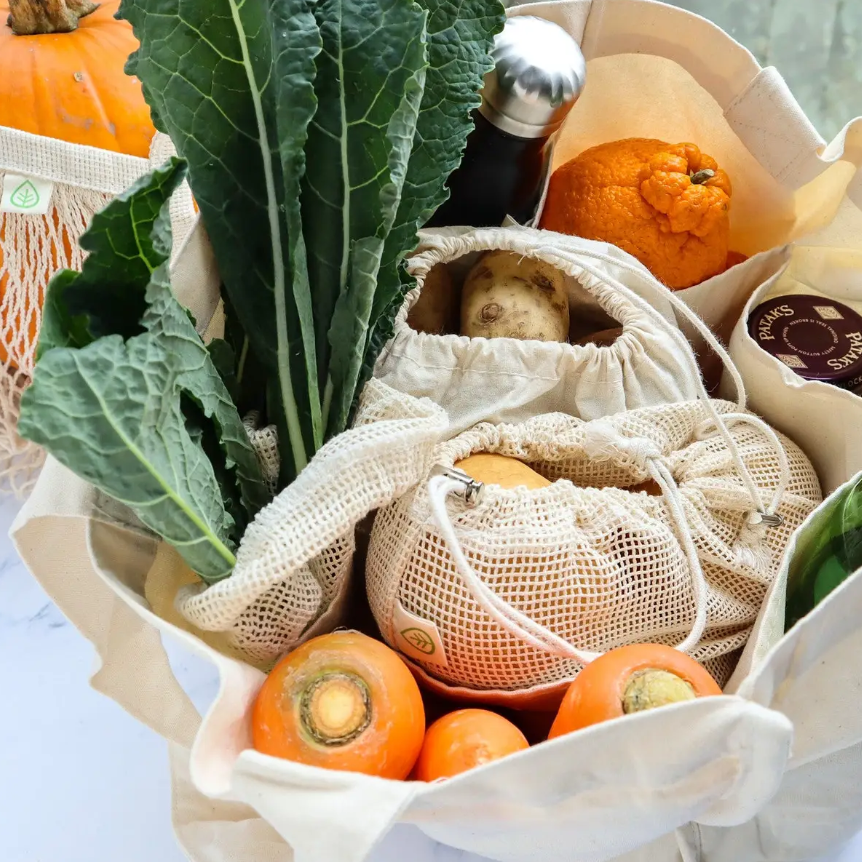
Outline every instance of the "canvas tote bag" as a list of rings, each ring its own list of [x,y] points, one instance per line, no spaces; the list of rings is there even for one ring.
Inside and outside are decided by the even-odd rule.
[[[92,684],[172,741],[175,787],[196,789],[174,799],[175,822],[185,850],[194,860],[361,860],[393,821],[412,822],[437,840],[499,860],[612,860],[623,862],[768,862],[811,859],[861,828],[858,774],[862,765],[862,711],[858,667],[862,577],[851,579],[786,635],[770,599],[741,659],[736,696],[681,704],[548,743],[438,786],[415,786],[273,762],[248,750],[244,715],[263,674],[211,647],[214,637],[193,635],[179,614],[154,615],[146,593],[146,582],[182,582],[175,555],[94,508],[88,486],[50,462],[12,531],[22,557],[55,601],[96,646],[102,662]],[[731,165],[748,165],[753,179],[751,237],[763,227],[765,248],[830,223],[851,248],[859,244],[859,212],[847,194],[860,159],[859,123],[825,150],[774,70],[761,70],[746,51],[712,25],[688,13],[643,0],[583,1],[523,7],[568,24],[586,48],[593,92],[602,72],[651,63],[650,74],[629,74],[616,96],[647,87],[671,107],[677,135],[663,130],[658,112],[638,130],[621,128],[640,111],[604,111],[620,132],[693,140],[700,126],[720,132],[722,146],[711,143],[713,155]],[[201,725],[165,660],[160,632],[208,658],[220,670],[221,692]],[[825,452],[807,451],[821,470],[827,461],[838,464],[825,489],[841,482],[844,436],[836,433]],[[727,295],[712,293],[700,307],[715,324],[734,322]],[[794,428],[763,411],[765,418],[801,442],[806,418]],[[275,834],[290,845],[281,856]],[[186,302],[202,302],[194,290]],[[780,602],[780,578],[772,589]]]
[[[733,182],[730,249],[750,256],[748,261],[679,294],[725,342],[752,292],[790,258],[788,244],[814,235],[840,221],[845,244],[858,249],[862,246],[859,218],[851,201],[860,186],[856,171],[862,163],[862,124],[854,121],[828,146],[809,121],[775,68],[761,68],[751,53],[709,21],[687,11],[648,0],[563,0],[556,2],[529,3],[509,9],[509,15],[537,15],[563,26],[580,44],[588,62],[587,85],[559,133],[553,155],[552,170],[591,146],[628,137],[656,138],[671,143],[692,141],[714,157]],[[719,370],[714,358],[705,357],[707,376],[713,382]],[[683,321],[682,325],[700,350],[703,346]]]
[[[20,396],[32,376],[44,289],[54,272],[62,268],[81,269],[84,254],[77,243],[93,215],[155,165],[159,165],[175,154],[169,137],[157,133],[153,140],[149,160],[0,127],[0,282],[6,282],[0,298],[0,451],[0,489],[22,494],[31,488],[45,455],[39,446],[17,436]],[[186,183],[174,196],[171,209],[176,249],[180,248],[195,219],[190,190]]]
[[[231,859],[241,835],[243,859],[272,859],[274,831],[288,841],[297,862],[337,858],[349,862],[365,859],[392,822],[412,823],[437,840],[499,860],[544,860],[603,859],[642,852],[636,848],[656,841],[676,858],[675,844],[702,839],[710,826],[725,829],[748,822],[778,790],[790,749],[792,727],[784,715],[736,696],[691,702],[563,738],[440,785],[394,782],[351,774],[322,771],[261,756],[249,749],[248,708],[264,676],[254,667],[229,657],[217,636],[195,633],[173,608],[172,597],[191,577],[172,549],[136,528],[121,508],[50,460],[34,494],[13,528],[16,545],[45,587],[98,648],[103,663],[92,683],[170,740],[175,785],[174,816],[179,838],[193,859]],[[171,672],[156,632],[172,636],[213,663],[222,677],[218,697],[201,724]],[[209,806],[184,781],[185,776],[217,804]],[[661,837],[677,829],[671,845]],[[249,816],[249,804],[264,818]]]

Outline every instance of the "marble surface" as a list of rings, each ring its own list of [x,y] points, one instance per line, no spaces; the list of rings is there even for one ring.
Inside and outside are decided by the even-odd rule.
[[[6,535],[19,505],[12,499],[0,497],[0,690],[5,696],[0,722],[0,862],[181,862],[186,858],[174,840],[170,819],[170,790],[166,748],[162,740],[87,685],[94,661],[94,651],[44,594],[18,558]],[[397,826],[376,850],[371,862],[482,862],[478,857],[435,844],[413,827]],[[206,708],[215,694],[217,678],[210,664],[168,646],[174,672],[200,711]],[[841,853],[817,862],[862,862],[862,834]]]

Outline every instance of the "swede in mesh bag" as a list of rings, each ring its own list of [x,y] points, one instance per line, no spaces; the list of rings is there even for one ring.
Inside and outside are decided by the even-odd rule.
[[[637,642],[666,642],[704,663],[720,684],[726,682],[746,641],[792,532],[822,499],[817,476],[800,448],[735,403],[703,400],[640,409],[589,422],[561,414],[542,415],[518,424],[481,424],[437,447],[438,473],[377,514],[367,560],[367,587],[371,607],[384,639],[410,659],[430,686],[464,697],[514,705],[535,705],[558,696],[585,663],[616,646]],[[480,451],[518,458],[554,483],[536,490],[476,484],[452,468],[460,460]],[[652,481],[654,494],[635,488]]]

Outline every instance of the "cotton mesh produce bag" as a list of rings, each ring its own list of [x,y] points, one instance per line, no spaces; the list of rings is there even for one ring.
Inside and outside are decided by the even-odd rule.
[[[447,423],[445,411],[427,400],[411,398],[373,379],[363,391],[354,427],[326,443],[297,478],[257,515],[242,537],[232,575],[208,587],[197,582],[181,588],[175,603],[182,616],[199,630],[222,633],[231,651],[260,666],[267,666],[303,639],[329,630],[345,621],[357,526],[371,511],[392,501],[416,485],[431,468],[435,445],[442,439]],[[252,415],[245,422],[266,479],[277,477],[277,460],[273,428],[257,429]]]
[[[150,160],[52,139],[7,128],[0,128],[0,185],[7,191],[0,206],[0,334],[0,488],[22,494],[29,490],[45,457],[40,448],[17,434],[20,397],[29,382],[35,364],[36,338],[41,322],[41,305],[48,282],[55,271],[65,268],[80,270],[85,255],[77,243],[93,215],[155,165],[163,162],[174,151],[169,137],[157,134],[153,140]],[[187,185],[173,199],[171,213],[177,254],[194,222],[194,209]]]
[[[790,535],[821,500],[817,476],[801,449],[731,402],[695,401],[638,410],[588,422],[560,414],[539,416],[516,425],[481,424],[436,448],[436,461],[446,470],[473,453],[488,452],[520,459],[554,483],[545,489],[483,487],[479,502],[464,501],[464,482],[455,474],[435,476],[383,510],[376,517],[366,564],[370,605],[384,638],[420,668],[431,686],[462,696],[518,704],[560,694],[585,662],[610,649],[635,642],[659,642],[678,647],[705,665],[721,685],[727,682],[777,570]],[[648,481],[656,482],[652,493],[637,488]]]

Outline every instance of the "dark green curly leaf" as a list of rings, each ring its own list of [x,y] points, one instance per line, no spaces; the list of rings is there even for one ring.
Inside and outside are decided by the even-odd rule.
[[[96,215],[83,243],[91,251],[81,274],[61,273],[49,286],[45,309],[45,332],[33,382],[22,398],[19,433],[42,446],[59,461],[115,499],[128,505],[141,521],[177,548],[187,563],[209,583],[229,575],[233,566],[235,548],[249,518],[268,500],[257,462],[238,414],[188,314],[173,296],[168,276],[170,245],[169,196],[184,177],[184,165],[177,160],[146,177]],[[133,322],[128,309],[141,305],[142,315]],[[139,334],[127,335],[129,326]]]
[[[189,180],[213,246],[223,283],[252,348],[274,385],[283,426],[282,461],[302,469],[320,436],[319,403],[310,308],[304,307],[310,300],[300,261],[290,262],[290,251],[301,240],[289,237],[286,190],[297,188],[302,165],[296,154],[304,142],[305,126],[314,110],[305,80],[318,50],[306,0],[123,0],[119,15],[130,22],[142,46],[130,59],[126,70],[140,79],[157,127],[169,134],[179,154],[189,162]],[[297,144],[280,139],[282,134],[296,136]],[[288,111],[280,120],[278,110]]]

